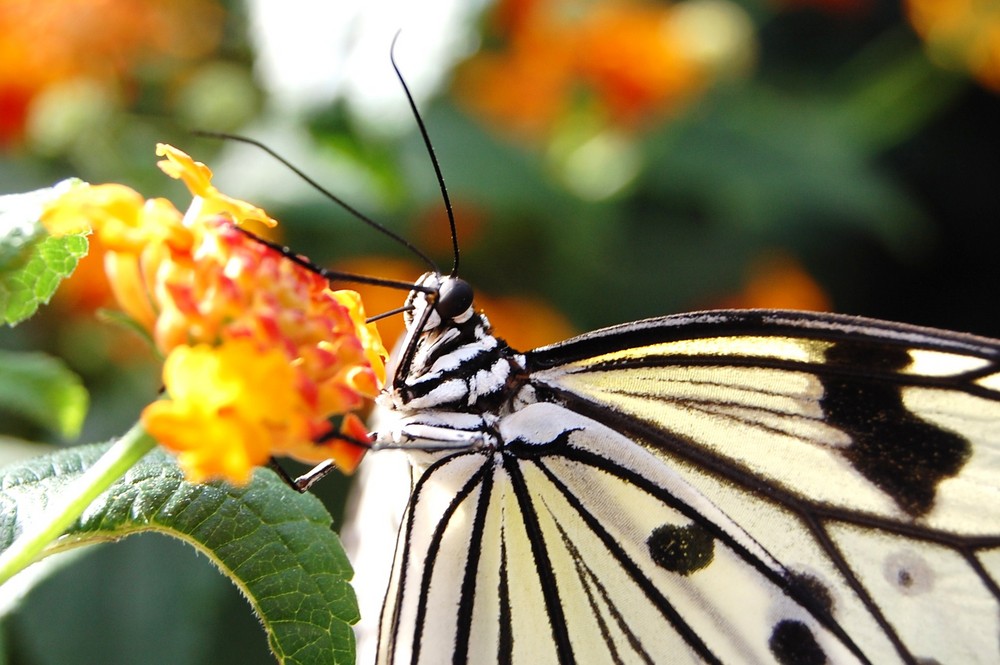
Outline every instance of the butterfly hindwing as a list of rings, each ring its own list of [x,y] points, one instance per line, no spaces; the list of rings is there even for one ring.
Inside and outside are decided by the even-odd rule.
[[[552,404],[538,403],[522,409],[499,423],[505,449],[487,460],[479,453],[456,454],[428,468],[416,486],[401,534],[401,545],[383,620],[381,656],[393,662],[438,662],[455,652],[455,662],[662,662],[663,654],[673,654],[673,662],[803,662],[809,654],[819,662],[861,662],[861,656],[822,606],[807,607],[813,597],[756,543],[655,456],[606,427]]]

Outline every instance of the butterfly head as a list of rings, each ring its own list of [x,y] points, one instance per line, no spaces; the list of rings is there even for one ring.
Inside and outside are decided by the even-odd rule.
[[[476,316],[473,304],[473,289],[467,282],[457,277],[442,275],[437,272],[428,272],[421,276],[416,282],[406,301],[404,309],[404,319],[406,334],[400,347],[399,360],[395,367],[393,384],[400,386],[413,368],[412,364],[419,348],[423,354],[429,353],[440,341],[454,339],[458,328]],[[418,367],[423,365],[425,358],[417,361]],[[485,322],[486,317],[479,317]]]
[[[412,291],[407,300],[407,305],[410,309],[406,312],[404,319],[408,330],[413,330],[415,326],[421,331],[429,331],[442,325],[457,324],[468,320],[474,313],[473,303],[474,295],[472,287],[466,281],[454,276],[446,276],[433,272],[423,274],[415,284],[426,289]]]

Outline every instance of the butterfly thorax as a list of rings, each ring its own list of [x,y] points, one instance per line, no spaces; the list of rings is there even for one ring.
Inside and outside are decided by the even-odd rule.
[[[438,442],[437,433],[446,430],[475,433],[478,438],[471,445],[491,445],[498,441],[491,435],[497,420],[523,405],[525,388],[524,356],[510,348],[503,340],[492,335],[490,323],[484,314],[475,310],[467,284],[456,278],[427,273],[416,283],[436,290],[429,294],[415,289],[407,299],[406,330],[391,383],[378,401],[399,419],[387,434],[399,443],[429,438],[414,434],[429,426],[437,431],[428,437]]]

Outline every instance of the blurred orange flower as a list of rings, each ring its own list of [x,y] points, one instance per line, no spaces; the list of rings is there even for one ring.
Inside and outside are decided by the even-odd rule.
[[[682,40],[673,38],[669,28],[673,8],[656,5],[617,3],[597,3],[579,26],[575,67],[579,76],[604,104],[611,117],[618,123],[635,124],[646,115],[671,108],[684,99],[699,92],[706,83],[707,73]]]
[[[353,471],[365,450],[356,443],[368,441],[359,420],[351,415],[377,394],[384,379],[385,352],[375,327],[366,323],[364,310],[356,292],[330,290],[325,280],[239,230],[236,225],[249,221],[276,223],[261,209],[223,194],[210,184],[211,170],[174,147],[159,145],[163,171],[186,182],[194,197],[185,215],[163,199],[146,200],[124,185],[76,185],[49,205],[41,220],[51,232],[76,232],[89,225],[106,251],[105,266],[120,306],[141,326],[150,332],[157,349],[166,357],[163,379],[169,398],[148,406],[142,417],[145,427],[166,447],[178,453],[181,466],[194,481],[223,476],[234,482],[246,482],[254,466],[264,464],[271,456],[290,455],[311,462],[333,458],[343,471]],[[337,438],[338,431],[351,439]]]
[[[518,32],[511,35],[506,49],[495,52],[486,51],[476,55],[457,70],[455,84],[458,99],[473,112],[501,128],[522,136],[533,138],[548,132],[554,123],[568,108],[573,80],[573,38],[562,25],[551,23],[545,14],[533,20],[526,20]]]
[[[731,60],[745,59],[752,40],[741,9],[726,0],[693,0],[675,5],[634,0],[585,2],[581,0],[501,0],[495,9],[490,26],[502,47],[477,53],[458,70],[455,87],[459,99],[475,113],[502,128],[533,139],[550,131],[555,123],[581,103],[612,123],[632,128],[666,114],[703,91],[722,71],[733,69]]]
[[[414,241],[424,251],[434,255],[450,256],[452,251],[452,240],[448,231],[449,223],[446,211],[443,206],[436,202],[414,215]],[[490,236],[487,232],[489,219],[488,211],[476,203],[467,199],[457,198],[452,200],[458,238],[463,252],[468,252],[478,246],[484,238]]]
[[[49,86],[76,78],[84,78],[106,82],[120,82],[152,57],[197,58],[215,50],[221,35],[223,9],[213,0],[50,0],[41,3],[27,0],[5,0],[0,6],[0,104],[0,143],[20,137],[33,99]]]
[[[526,296],[508,296],[502,297],[480,296],[477,301],[493,327],[495,334],[502,338],[515,350],[527,350],[564,340],[573,335],[576,331],[566,318],[555,309],[540,299]]]
[[[53,305],[59,308],[61,314],[75,315],[80,314],[92,315],[96,310],[114,305],[114,298],[104,271],[105,249],[100,243],[91,243],[89,253],[80,259],[71,277],[63,281],[53,300]]]
[[[995,91],[1000,91],[1000,3],[996,0],[906,0],[904,7],[910,23],[923,40],[930,57],[940,65],[948,68],[968,71],[983,85]]]
[[[773,308],[818,311],[829,311],[832,307],[831,301],[821,287],[795,258],[783,252],[774,252],[760,257],[749,266],[746,284],[742,291],[713,303],[713,307],[728,308]]]

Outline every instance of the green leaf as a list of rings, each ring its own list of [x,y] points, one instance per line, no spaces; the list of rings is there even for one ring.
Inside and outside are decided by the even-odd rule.
[[[58,237],[47,237],[39,222],[42,206],[71,187],[76,186],[80,181],[66,181],[53,187],[22,194],[0,196],[0,320],[10,326],[34,315],[39,306],[48,302],[61,281],[75,270],[77,263],[89,251],[87,238],[80,234]]]
[[[133,467],[124,478],[99,497],[58,543],[58,550],[117,539],[141,531],[156,531],[185,540],[202,552],[237,585],[250,602],[267,633],[271,649],[281,664],[354,663],[354,637],[350,626],[359,618],[354,593],[348,582],[353,572],[337,537],[330,529],[331,518],[316,497],[296,493],[269,471],[260,469],[246,487],[233,487],[225,483],[193,484],[186,482],[170,455],[156,449]],[[104,444],[71,448],[0,471],[0,547],[5,550],[26,525],[38,519],[48,500],[98,459],[108,446]]]
[[[49,237],[30,246],[27,261],[17,269],[0,272],[0,317],[3,323],[13,325],[32,316],[40,305],[47,304],[61,281],[73,273],[80,258],[86,255],[88,250],[87,237],[80,235]]]
[[[43,353],[18,353],[0,350],[0,406],[11,412],[20,414],[66,438],[72,438],[78,435],[86,413],[88,404],[88,394],[79,377],[60,360]]]

